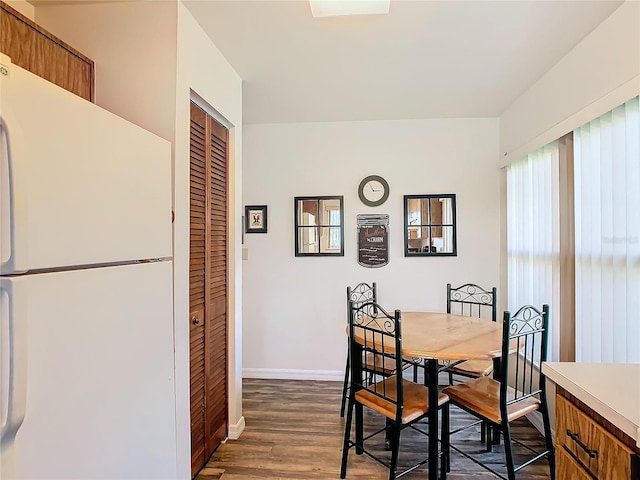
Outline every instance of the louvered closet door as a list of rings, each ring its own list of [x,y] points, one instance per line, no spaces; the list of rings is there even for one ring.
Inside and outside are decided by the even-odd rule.
[[[192,102],[191,107],[191,182],[190,205],[191,209],[190,248],[190,322],[192,474],[196,474],[227,434],[227,222],[227,130],[216,122]]]
[[[227,435],[227,259],[227,130],[208,116],[209,126],[210,177],[209,246],[208,250],[209,292],[209,302],[206,325],[208,367],[207,372],[207,404],[206,415],[207,429],[210,433],[206,451],[212,453]]]
[[[205,298],[206,226],[207,185],[206,150],[206,114],[191,103],[190,160],[190,264],[189,268],[190,326],[190,378],[192,469],[192,474],[196,473],[206,462],[205,402]]]

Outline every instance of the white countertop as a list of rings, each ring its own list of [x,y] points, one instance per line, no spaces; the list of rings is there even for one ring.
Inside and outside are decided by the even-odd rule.
[[[558,362],[544,362],[542,366],[542,372],[551,380],[577,398],[635,440],[640,448],[640,364],[614,364],[592,363]]]

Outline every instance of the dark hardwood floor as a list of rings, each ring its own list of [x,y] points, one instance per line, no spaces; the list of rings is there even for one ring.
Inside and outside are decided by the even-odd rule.
[[[342,383],[336,382],[245,379],[243,383],[243,412],[247,426],[239,440],[230,440],[221,445],[195,480],[286,479],[338,479],[345,422],[339,415]],[[452,442],[462,446],[466,451],[478,453],[483,462],[490,463],[494,469],[504,472],[504,457],[502,445],[496,446],[493,453],[483,453],[479,440],[479,426],[452,436]],[[388,470],[365,455],[356,456],[351,449],[346,479],[388,479]],[[400,468],[426,455],[427,438],[410,429],[403,431],[401,439]],[[450,479],[486,480],[497,478],[452,450]],[[512,435],[538,450],[544,445],[543,439],[527,420],[521,419],[513,424]],[[517,473],[519,480],[531,480],[550,479],[547,460],[541,460]],[[474,418],[454,407],[451,411],[452,429],[471,422]],[[379,428],[385,421],[365,408],[365,426]],[[409,479],[427,479],[426,466],[403,477]],[[516,464],[521,461],[524,449],[516,446]],[[377,445],[381,455],[385,455],[383,439]]]

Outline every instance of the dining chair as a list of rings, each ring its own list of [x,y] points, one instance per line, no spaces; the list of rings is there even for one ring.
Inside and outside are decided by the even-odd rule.
[[[442,391],[450,398],[450,403],[457,406],[489,424],[503,435],[508,480],[515,480],[515,472],[546,456],[549,462],[551,478],[555,479],[555,461],[545,387],[545,376],[535,367],[547,359],[549,306],[544,304],[541,311],[530,305],[525,305],[512,315],[509,311],[504,311],[501,365],[495,379],[484,376],[461,384],[447,387]],[[543,421],[546,449],[540,453],[511,436],[510,422],[535,411],[540,411]],[[534,453],[533,457],[516,467],[514,463],[513,450],[513,441]],[[446,445],[500,477],[506,480],[504,476],[447,441]],[[454,434],[469,426],[450,432]]]
[[[349,320],[349,302],[352,302],[356,307],[370,301],[377,302],[377,288],[376,281],[370,284],[362,282],[352,288],[347,286],[347,325]],[[369,353],[363,357],[362,369],[368,373],[369,382],[372,383],[376,375],[380,376],[387,377],[393,374],[395,370],[395,362],[388,358],[386,360],[374,362],[371,354]],[[340,413],[340,417],[343,418],[349,387],[350,366],[349,349],[347,349],[347,355],[344,378]],[[406,359],[403,363],[403,369],[413,367],[413,379],[417,382],[418,372],[418,368],[422,366],[421,359]]]
[[[480,318],[489,316],[493,322],[497,322],[497,288],[493,286],[492,290],[486,290],[477,284],[469,283],[456,287],[452,287],[451,283],[447,283],[447,313]],[[493,371],[493,360],[486,360],[477,359],[458,362],[453,362],[452,366],[442,364],[440,368],[447,369],[450,387],[454,382],[454,375],[470,378],[476,378],[491,375]],[[487,452],[492,450],[492,437],[491,430],[486,422],[481,422],[481,440],[486,443]]]
[[[377,302],[377,288],[376,281],[370,284],[362,282],[353,287],[347,286],[347,326],[350,318],[349,307],[350,302],[357,307],[368,302]],[[374,364],[369,354],[363,361],[363,369],[369,373],[370,380],[376,374],[386,377],[393,373],[395,366],[395,362],[390,361],[384,362],[376,362],[377,372],[374,368]],[[344,417],[345,407],[349,389],[350,367],[350,363],[349,348],[347,348],[347,353],[340,413],[340,418]]]
[[[349,450],[355,446],[357,454],[363,453],[387,467],[389,471],[389,479],[393,480],[427,463],[428,459],[423,460],[399,473],[397,472],[400,447],[400,436],[403,429],[410,428],[427,435],[422,429],[416,427],[415,423],[425,418],[429,412],[428,397],[428,387],[403,378],[401,311],[397,310],[392,314],[388,313],[374,301],[358,306],[350,302],[349,340],[351,361],[351,386],[348,398],[348,404],[340,476],[343,480],[346,476]],[[360,423],[360,430],[356,428],[355,439],[350,438],[354,409],[365,407],[385,417],[385,427],[365,436]],[[369,383],[368,374],[363,369],[361,359],[370,353],[376,369],[376,362],[392,361],[395,365],[394,373],[388,377],[374,383]],[[383,433],[389,438],[390,460],[380,457],[365,445],[366,442]],[[448,439],[449,422],[448,409],[442,409],[442,437]],[[447,395],[439,394],[438,405],[432,408],[441,408],[448,403]],[[445,478],[447,460],[443,453],[440,458],[442,469],[441,478]],[[448,452],[448,447],[442,444],[442,452]]]
[[[497,321],[497,290],[495,286],[490,290],[486,290],[475,284],[468,283],[458,287],[453,288],[449,282],[447,285],[447,313],[452,313],[464,316],[472,316],[480,318],[489,314],[492,321]],[[490,375],[493,369],[493,362],[490,360],[468,360],[451,367],[448,369],[449,377],[449,385],[453,385],[453,375],[460,375],[465,377],[474,378]]]

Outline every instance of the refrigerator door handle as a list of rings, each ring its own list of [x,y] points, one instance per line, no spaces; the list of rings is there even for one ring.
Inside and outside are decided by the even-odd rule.
[[[8,360],[8,369],[1,368],[0,376],[4,377],[7,372],[0,390],[6,397],[2,403],[6,408],[6,418],[0,429],[0,446],[3,450],[13,443],[16,433],[22,424],[24,419],[26,406],[27,344],[27,335],[26,314],[23,303],[14,301],[19,297],[14,294],[14,285],[11,278],[0,278],[0,293],[2,297],[0,301],[0,326],[3,330],[0,339],[6,339],[7,345],[3,345],[2,351],[6,350],[8,355],[3,354],[2,363]]]
[[[0,114],[0,226],[0,272],[4,271],[6,267],[11,268],[13,254],[15,246],[15,225],[14,218],[15,204],[13,182],[12,155],[9,133],[7,125],[4,118]]]

